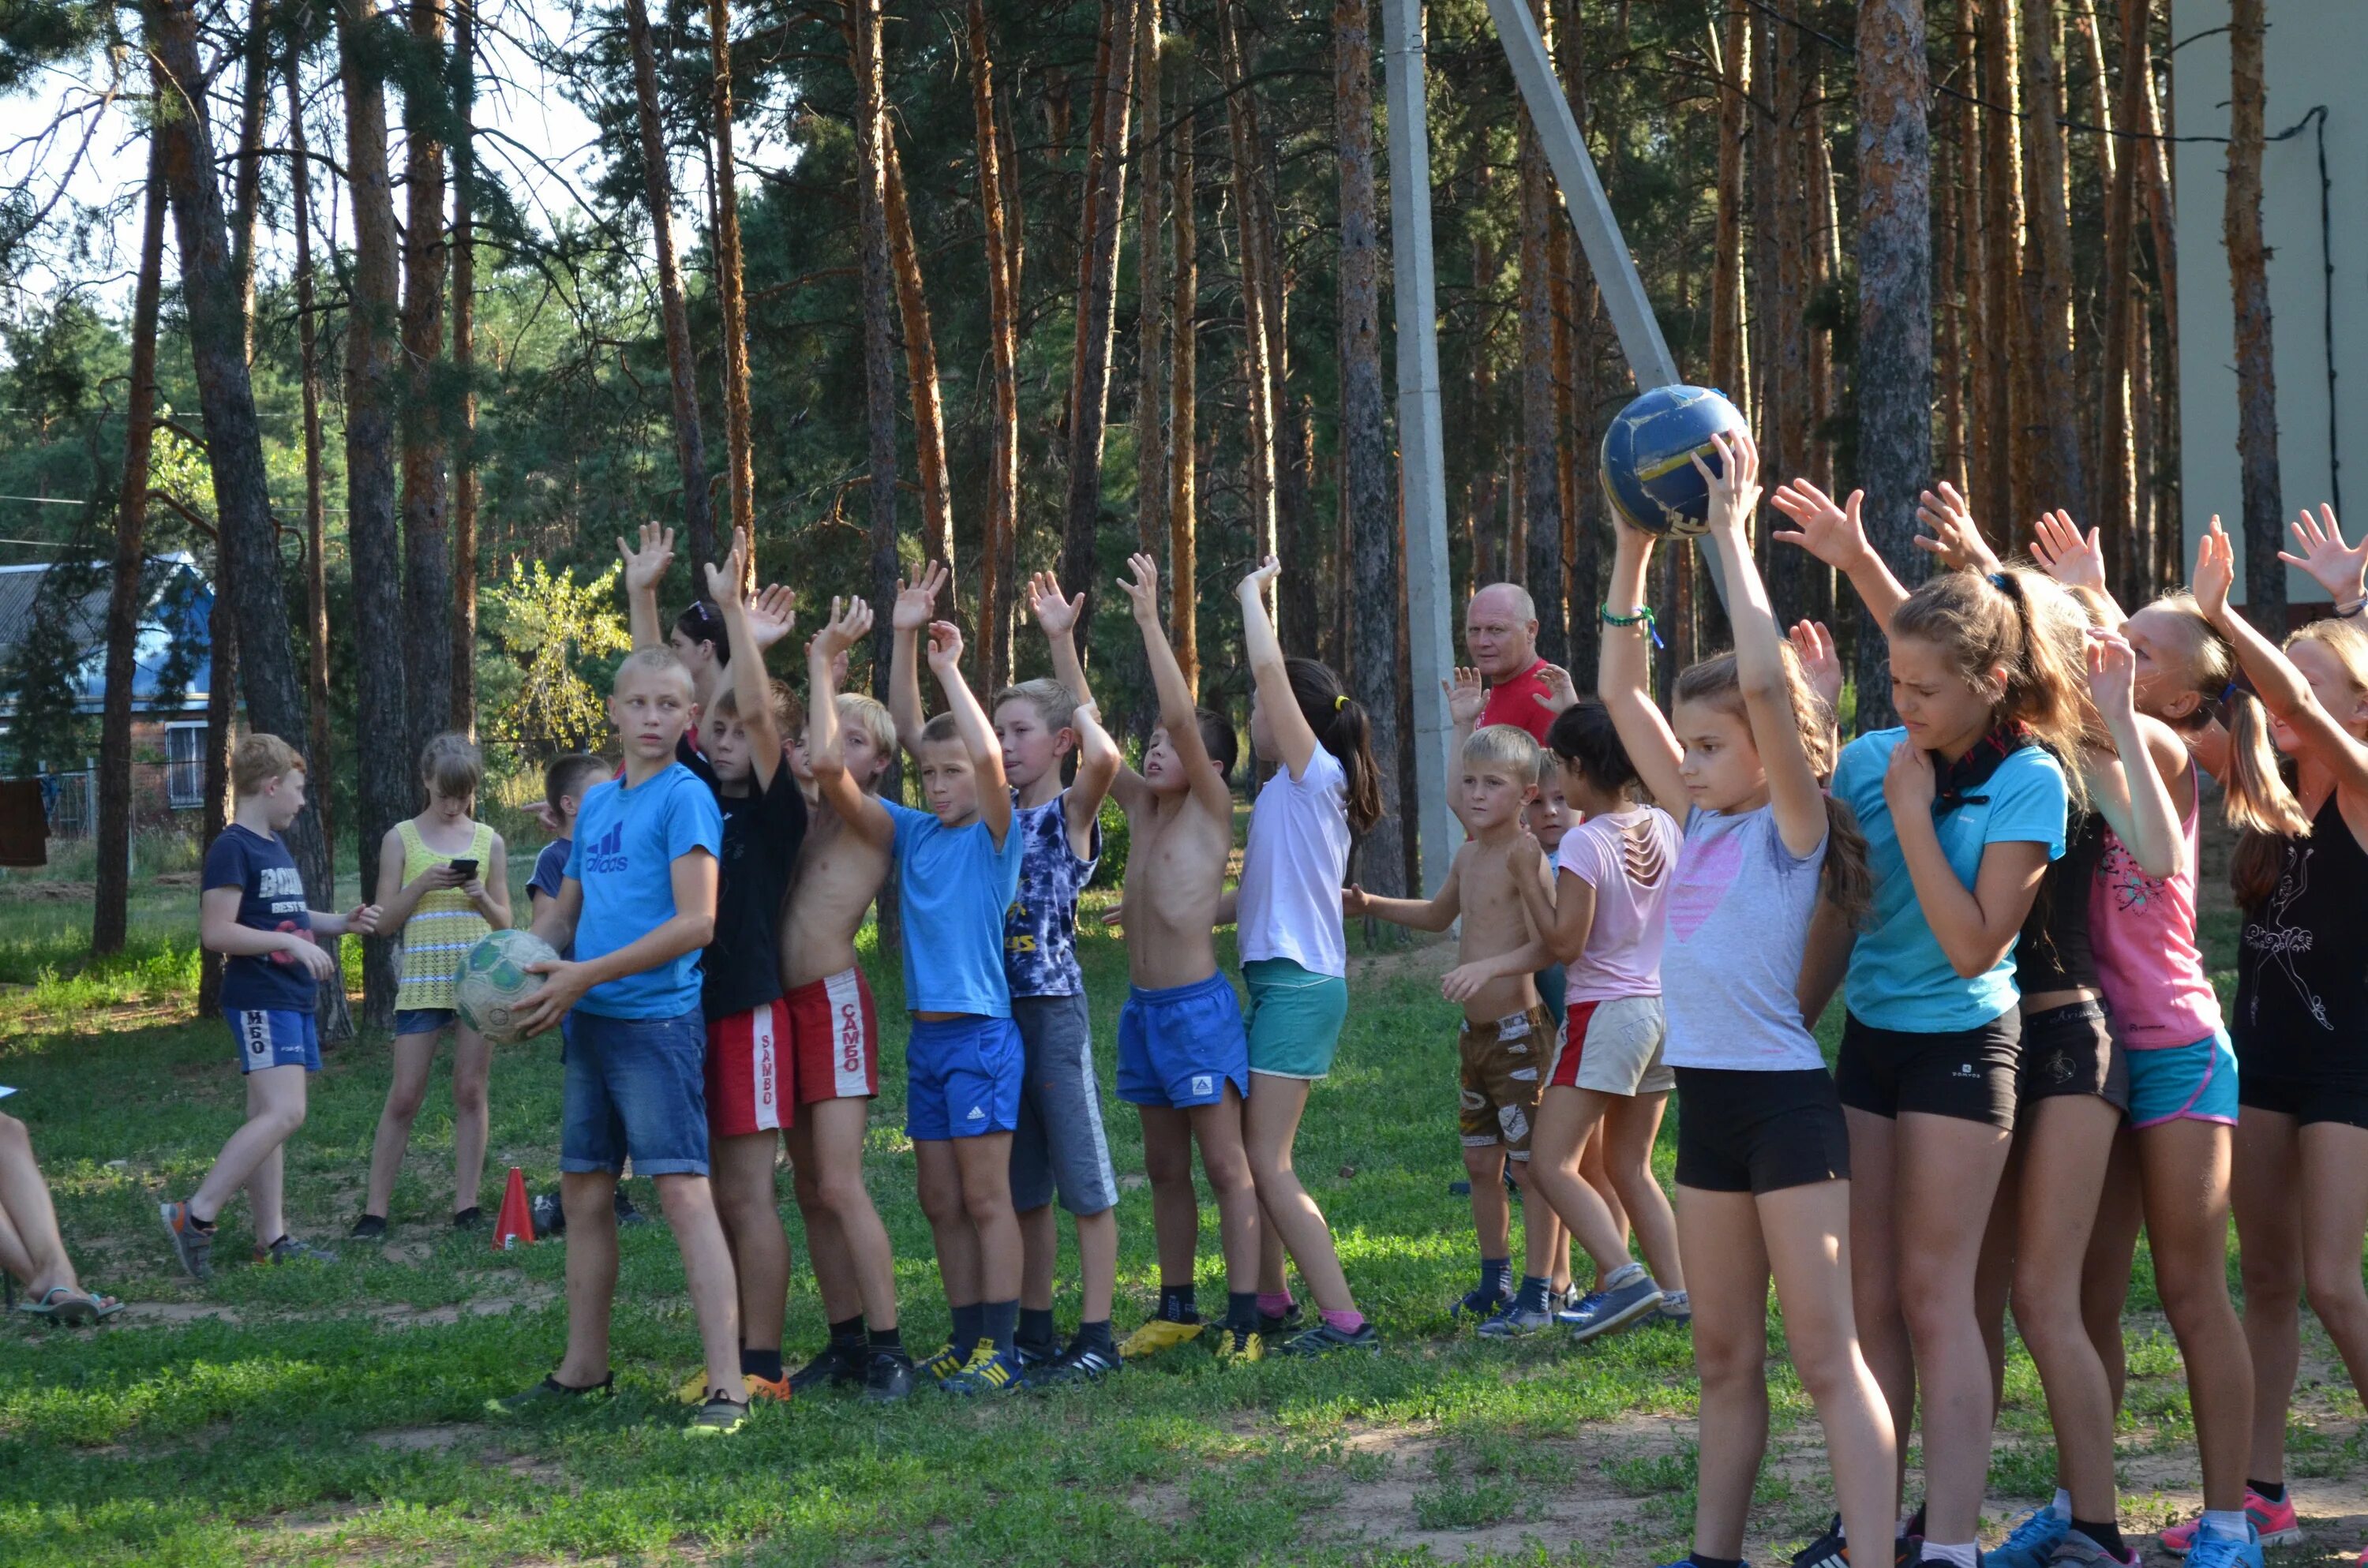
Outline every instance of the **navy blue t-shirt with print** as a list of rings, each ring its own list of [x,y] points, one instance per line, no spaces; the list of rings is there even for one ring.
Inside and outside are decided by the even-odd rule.
[[[1064,793],[1035,808],[1014,805],[1011,832],[1024,846],[1019,891],[1006,914],[1005,960],[1010,994],[1015,996],[1063,996],[1081,994],[1085,988],[1075,948],[1076,912],[1081,892],[1092,880],[1102,845],[1099,819],[1091,831],[1091,856],[1081,859],[1076,855],[1068,836]]]
[[[530,893],[538,892],[548,898],[556,899],[560,893],[573,844],[572,837],[560,837],[545,845],[539,854],[528,884]],[[560,950],[562,960],[573,960],[574,949],[572,941]]]
[[[237,924],[252,930],[311,933],[311,917],[301,873],[284,842],[232,823],[218,835],[204,859],[203,890],[234,887],[242,891]],[[225,958],[220,1003],[227,1010],[272,1009],[313,1012],[317,987],[309,971],[290,954],[278,951],[268,955],[237,955]]]

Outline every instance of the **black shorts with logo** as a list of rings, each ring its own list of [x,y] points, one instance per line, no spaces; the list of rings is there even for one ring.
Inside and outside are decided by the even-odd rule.
[[[1969,1030],[1918,1032],[1876,1028],[1850,1013],[1846,1019],[1835,1072],[1836,1085],[1842,1105],[1892,1119],[1907,1111],[1979,1121],[2010,1131],[2014,1124],[2021,1026],[2019,1011],[2010,1009],[1998,1017]]]
[[[2112,1034],[2102,1005],[2095,1001],[2077,1002],[2023,1016],[2019,1083],[2020,1101],[2025,1105],[2056,1096],[2095,1095],[2126,1114],[2131,1104],[2128,1055]]]

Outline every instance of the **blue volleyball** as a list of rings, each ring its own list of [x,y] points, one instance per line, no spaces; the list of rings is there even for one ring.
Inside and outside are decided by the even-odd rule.
[[[1600,470],[1603,491],[1612,509],[1630,525],[1647,533],[1699,535],[1707,528],[1706,484],[1691,460],[1699,453],[1715,473],[1721,462],[1711,438],[1714,434],[1740,434],[1748,428],[1738,410],[1718,391],[1686,385],[1668,385],[1648,391],[1625,406],[1609,424],[1601,444]]]

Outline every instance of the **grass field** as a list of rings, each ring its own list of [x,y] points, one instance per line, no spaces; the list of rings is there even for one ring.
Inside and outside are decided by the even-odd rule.
[[[154,1213],[159,1198],[186,1194],[238,1119],[239,1077],[219,1023],[191,1021],[193,890],[144,890],[134,913],[135,960],[97,974],[82,969],[88,906],[63,897],[0,897],[0,1080],[20,1088],[6,1108],[29,1122],[85,1279],[137,1304],[98,1332],[46,1331],[19,1315],[0,1335],[0,1564],[654,1562],[1066,1564],[1504,1562],[1638,1568],[1685,1551],[1691,1510],[1694,1379],[1684,1333],[1656,1327],[1580,1348],[1550,1335],[1500,1346],[1451,1327],[1446,1305],[1470,1283],[1474,1255],[1453,1123],[1453,1009],[1438,998],[1439,949],[1359,957],[1339,1066],[1312,1099],[1298,1163],[1334,1224],[1351,1280],[1387,1339],[1381,1357],[1224,1369],[1193,1346],[1099,1388],[955,1406],[929,1393],[888,1410],[831,1398],[760,1410],[746,1432],[722,1444],[686,1441],[673,1393],[698,1355],[677,1254],[662,1224],[628,1230],[615,1337],[620,1398],[596,1413],[522,1426],[487,1425],[480,1406],[540,1378],[561,1347],[563,1242],[500,1255],[448,1229],[450,1127],[431,1087],[384,1245],[346,1244],[386,1081],[381,1038],[335,1048],[289,1156],[290,1221],[344,1254],[336,1267],[250,1267],[243,1203],[225,1211],[215,1280],[199,1288],[174,1270]],[[2198,1503],[2185,1390],[2143,1257],[2132,1294],[2131,1393],[2121,1436],[2125,1526],[2158,1527]],[[2292,1471],[2311,1540],[2283,1562],[2350,1562],[2368,1524],[2368,1449],[2360,1407],[2310,1324]],[[908,1343],[932,1349],[946,1327],[902,1128],[901,1029],[892,1026],[892,1062],[871,1138],[871,1181],[895,1241]],[[1748,1543],[1764,1566],[1816,1533],[1830,1506],[1815,1422],[1780,1350],[1769,1366],[1776,1430]],[[553,1041],[508,1048],[495,1059],[491,1176],[518,1164],[539,1187],[554,1180],[561,1087]],[[2037,1379],[2017,1346],[1992,1472],[1992,1525],[2052,1487],[2052,1454]],[[1145,1314],[1156,1280],[1134,1117],[1106,1099],[1123,1187],[1120,1332]],[[1106,1085],[1126,970],[1121,946],[1090,922],[1083,944]],[[791,1353],[822,1338],[816,1301],[801,1280],[791,1303]],[[896,965],[866,955],[887,1018],[898,999]],[[1201,1281],[1221,1290],[1212,1209],[1202,1238]]]

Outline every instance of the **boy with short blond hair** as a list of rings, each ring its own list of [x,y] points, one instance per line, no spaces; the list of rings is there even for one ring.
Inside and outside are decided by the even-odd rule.
[[[1508,1159],[1515,1182],[1527,1187],[1531,1126],[1552,1060],[1554,1027],[1538,994],[1533,974],[1552,959],[1532,924],[1517,877],[1537,875],[1531,861],[1510,864],[1514,852],[1527,845],[1522,814],[1537,792],[1539,747],[1527,733],[1508,725],[1483,725],[1462,746],[1459,814],[1473,836],[1459,847],[1446,881],[1429,900],[1383,898],[1352,885],[1344,894],[1344,912],[1436,933],[1461,922],[1457,964],[1442,980],[1441,994],[1464,1008],[1459,1039],[1462,1139],[1482,1267],[1478,1287],[1456,1304],[1456,1312],[1490,1314],[1509,1299],[1509,1204],[1500,1177]],[[1525,1204],[1526,1273],[1543,1290],[1560,1248],[1560,1226],[1547,1205]]]
[[[307,1074],[321,1069],[315,1017],[319,984],[338,975],[337,959],[317,938],[374,933],[380,910],[367,903],[343,915],[310,910],[299,869],[281,836],[305,805],[307,773],[303,756],[275,734],[254,733],[239,741],[233,753],[233,817],[206,852],[200,903],[200,942],[225,957],[220,1002],[239,1051],[246,1088],[247,1120],[227,1142],[203,1182],[188,1199],[160,1204],[161,1218],[182,1267],[194,1278],[210,1278],[210,1257],[220,1210],[243,1187],[249,1194],[256,1262],[334,1261],[334,1256],[288,1234],[284,1221],[284,1144],[306,1119]]]

